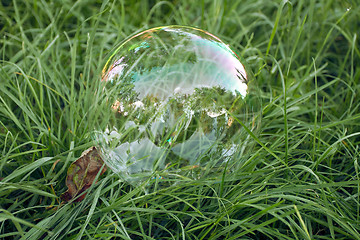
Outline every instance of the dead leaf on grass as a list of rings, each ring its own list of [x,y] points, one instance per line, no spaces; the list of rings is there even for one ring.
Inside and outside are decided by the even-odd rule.
[[[84,199],[86,194],[85,194],[81,194],[90,187],[93,183],[99,171],[102,169],[100,176],[106,171],[106,166],[102,167],[104,163],[96,147],[91,147],[82,153],[80,157],[76,161],[72,163],[68,169],[67,174],[66,183],[68,190],[60,196],[63,201],[67,202],[73,199],[78,202]],[[76,198],[78,196],[80,197]]]

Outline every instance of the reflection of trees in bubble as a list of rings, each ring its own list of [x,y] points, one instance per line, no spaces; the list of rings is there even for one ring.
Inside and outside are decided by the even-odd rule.
[[[116,85],[111,84],[110,92],[117,92],[118,94],[109,93],[112,97],[117,96],[117,98],[111,100],[115,103],[117,101],[114,111],[115,113],[111,125],[126,133],[123,137],[130,141],[147,138],[159,146],[175,145],[186,141],[197,132],[204,134],[214,133],[217,139],[226,147],[231,146],[234,140],[233,136],[239,133],[242,129],[241,125],[228,115],[227,111],[229,111],[242,121],[251,124],[252,119],[247,119],[252,116],[245,101],[251,100],[247,95],[245,99],[237,92],[228,91],[223,87],[219,86],[195,88],[192,94],[172,93],[167,93],[171,96],[165,99],[153,94],[148,94],[142,97],[137,90],[133,78],[128,77],[122,79],[121,84]],[[125,124],[129,121],[135,122],[136,126],[130,129],[125,129]]]
[[[214,132],[216,136],[225,139],[230,131],[234,133],[235,128],[240,126],[233,124],[229,124],[229,118],[226,112],[227,109],[230,109],[236,98],[233,94],[219,87],[213,87],[211,88],[196,88],[193,94],[176,94],[165,101],[161,101],[155,96],[149,95],[142,99],[142,107],[135,108],[132,103],[128,103],[130,107],[129,111],[132,111],[127,118],[142,125],[150,127],[149,121],[158,122],[163,122],[163,124],[158,124],[158,127],[153,129],[152,133],[157,142],[162,143],[166,140],[162,138],[167,137],[171,131],[172,138],[179,142],[187,141],[195,132],[200,132],[204,134],[208,134]]]

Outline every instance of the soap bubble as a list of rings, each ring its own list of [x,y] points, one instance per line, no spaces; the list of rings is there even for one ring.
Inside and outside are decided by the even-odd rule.
[[[255,133],[259,127],[260,102],[253,76],[245,64],[231,49],[218,38],[208,32],[195,28],[179,26],[165,26],[144,31],[127,39],[112,52],[103,70],[100,92],[105,106],[102,116],[103,125],[95,132],[95,140],[108,167],[128,182],[137,182],[147,179],[173,180],[180,179],[196,179],[214,172],[238,166],[241,156],[250,149],[253,142],[249,134],[239,122],[240,121],[249,129]]]

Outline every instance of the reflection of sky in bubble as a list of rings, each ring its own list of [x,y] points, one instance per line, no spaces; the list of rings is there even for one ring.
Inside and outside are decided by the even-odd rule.
[[[242,89],[246,89],[246,84],[243,84],[247,77],[246,71],[236,55],[230,48],[219,39],[215,36],[207,32],[200,30],[209,37],[205,38],[201,37],[192,33],[182,31],[181,29],[174,29],[168,28],[163,31],[171,32],[175,32],[182,35],[186,36],[189,40],[193,42],[194,51],[196,51],[199,57],[199,61],[207,61],[212,60],[216,63],[215,67],[224,69],[223,73],[224,72],[228,73],[228,80],[233,80],[232,77],[237,76],[242,82],[238,85],[237,81],[229,81],[229,83],[224,83],[229,87],[235,89],[240,92],[242,96],[246,95],[245,91]]]
[[[156,53],[151,53],[161,58],[164,53],[162,47],[166,48],[167,41],[173,41],[178,43],[172,47],[176,50],[173,56],[167,53],[172,60],[171,64],[167,64],[159,66],[155,64],[147,69],[147,71],[139,73],[139,70],[133,70],[128,61],[122,57],[118,60],[114,62],[110,70],[107,74],[106,80],[111,81],[115,78],[119,78],[123,74],[130,69],[130,74],[141,95],[146,95],[149,88],[156,80],[161,79],[158,83],[165,84],[164,92],[159,89],[160,96],[172,94],[175,90],[179,93],[189,94],[195,87],[212,87],[217,86],[231,91],[235,94],[237,91],[241,96],[245,97],[247,92],[247,75],[244,67],[236,55],[229,47],[214,36],[206,32],[202,31],[203,35],[197,35],[191,32],[188,32],[181,28],[158,28],[152,31],[147,31],[141,35],[137,34],[126,42],[120,47],[130,51],[128,54],[135,54],[142,50],[149,48],[155,49]],[[176,54],[177,51],[192,53],[195,57],[191,59],[182,59],[180,55],[178,60]],[[169,33],[166,39],[159,39],[162,35],[158,35],[156,31],[161,31]],[[140,37],[141,41],[134,41]],[[126,44],[131,46],[126,49]]]
[[[109,81],[114,81],[114,79],[115,79],[122,74],[124,69],[127,65],[126,63],[123,63],[123,59],[124,59],[123,57],[115,61],[115,63],[110,67],[112,67],[110,71],[107,72],[106,77]]]
[[[152,94],[156,93],[157,97],[166,98],[174,93],[191,94],[195,88],[200,88],[204,87],[207,88],[216,87],[225,88],[226,90],[230,90],[235,94],[237,90],[244,98],[247,93],[247,84],[239,79],[231,78],[228,76],[231,74],[218,70],[216,62],[200,61],[197,63],[182,63],[177,65],[173,65],[166,68],[154,67],[150,72],[146,72],[143,74],[134,73],[132,77],[137,90],[142,98],[143,97],[151,93]],[[204,62],[206,65],[206,71],[202,71],[204,68]]]

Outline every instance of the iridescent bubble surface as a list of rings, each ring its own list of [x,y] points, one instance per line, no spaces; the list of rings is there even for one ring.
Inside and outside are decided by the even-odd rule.
[[[220,39],[205,31],[194,28],[178,26],[168,26],[150,29],[130,37],[112,52],[103,70],[101,95],[105,103],[103,119],[107,124],[96,130],[95,141],[100,147],[104,160],[112,170],[126,180],[133,181],[159,176],[163,179],[194,179],[215,171],[221,171],[227,163],[229,168],[236,166],[242,154],[250,149],[252,140],[239,122],[244,123],[246,127],[256,133],[260,119],[259,114],[260,104],[253,76],[242,60],[225,44]]]

